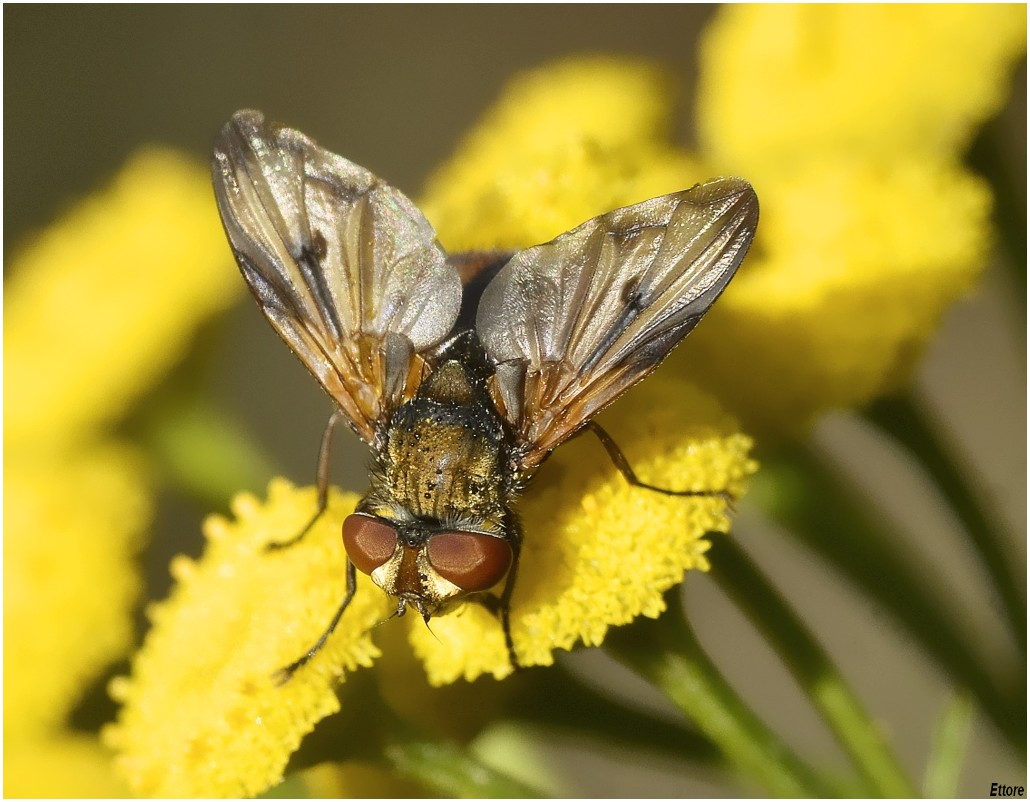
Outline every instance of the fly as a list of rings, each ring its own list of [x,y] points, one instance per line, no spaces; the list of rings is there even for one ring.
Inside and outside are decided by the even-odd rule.
[[[239,111],[221,131],[213,153],[213,177],[220,215],[240,270],[267,319],[336,403],[318,454],[318,511],[292,543],[306,532],[327,506],[329,446],[334,426],[343,420],[370,448],[369,490],[342,527],[347,559],[345,596],[325,632],[310,650],[279,673],[285,681],[320,649],[346,610],[356,590],[356,570],[397,600],[397,616],[412,608],[427,621],[469,598],[484,602],[498,612],[512,665],[519,665],[508,622],[523,535],[512,504],[553,449],[586,428],[594,432],[628,482],[675,496],[727,496],[720,490],[669,490],[640,483],[617,445],[591,418],[655,368],[698,322],[730,281],[754,237],[759,205],[751,185],[739,178],[719,178],[596,217],[547,243],[514,253],[445,254],[426,218],[407,197],[365,169],[322,148],[300,132],[268,123],[259,111]]]

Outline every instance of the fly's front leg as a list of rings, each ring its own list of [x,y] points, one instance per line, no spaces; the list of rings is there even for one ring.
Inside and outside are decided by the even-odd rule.
[[[317,509],[311,518],[297,534],[285,541],[269,543],[265,549],[272,551],[286,548],[296,544],[304,537],[326,510],[328,502],[329,474],[329,464],[333,432],[337,424],[344,419],[342,411],[336,409],[330,417],[322,436],[319,453],[316,478],[317,494]]]
[[[273,678],[277,685],[285,684],[295,673],[299,669],[312,659],[323,646],[335,629],[354,596],[356,589],[356,572],[354,564],[348,558],[346,573],[346,589],[345,596],[327,628],[312,647],[302,656],[288,665],[275,672]]]
[[[514,589],[519,562],[521,542],[521,532],[517,522],[513,522],[513,536],[509,543],[512,549],[512,562],[507,575],[501,597],[486,594],[474,596],[470,600],[477,602],[499,618],[501,623],[510,662],[514,670],[520,671],[523,667],[518,660],[510,630],[510,604]]]
[[[511,566],[508,573],[499,603],[499,614],[504,634],[510,662],[514,670],[518,671],[522,668],[517,657],[510,629],[510,602],[513,594],[519,561],[521,536],[512,542],[513,557]]]
[[[639,479],[618,446],[611,437],[600,425],[593,421],[588,421],[585,427],[594,433],[605,448],[613,463],[629,484],[672,496],[685,497],[701,497],[720,498],[732,507],[735,500],[734,496],[726,490],[673,490],[652,485],[644,482]]]

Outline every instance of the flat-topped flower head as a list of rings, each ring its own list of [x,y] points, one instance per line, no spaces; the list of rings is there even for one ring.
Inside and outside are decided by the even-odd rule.
[[[211,517],[205,526],[207,548],[198,562],[179,557],[172,567],[177,586],[169,599],[151,608],[152,630],[133,663],[132,676],[112,683],[112,694],[124,704],[118,723],[107,731],[107,743],[119,752],[118,766],[135,793],[150,796],[253,795],[278,782],[291,754],[320,719],[339,710],[336,683],[380,655],[372,639],[377,626],[406,627],[431,683],[439,684],[491,674],[499,678],[512,673],[499,618],[472,600],[426,625],[416,614],[390,621],[396,603],[361,574],[354,599],[326,645],[285,683],[276,682],[276,671],[303,654],[320,635],[344,596],[346,570],[340,527],[359,499],[353,494],[332,494],[329,508],[298,545],[268,552],[267,545],[290,537],[311,516],[316,494],[276,479],[265,502],[244,494],[233,502],[234,521]],[[600,445],[582,438],[560,450],[518,507],[528,534],[511,612],[515,646],[522,666],[551,665],[556,650],[601,643],[608,628],[627,623],[639,615],[657,616],[663,609],[662,594],[692,568],[706,568],[706,533],[729,530],[726,502],[719,498],[672,498],[629,485],[607,459]],[[721,488],[738,495],[755,465],[747,456],[750,445],[713,402],[681,382],[660,381],[630,393],[622,412],[605,416],[614,436],[622,436],[642,480],[689,488]],[[667,410],[659,402],[671,396],[678,401]]]

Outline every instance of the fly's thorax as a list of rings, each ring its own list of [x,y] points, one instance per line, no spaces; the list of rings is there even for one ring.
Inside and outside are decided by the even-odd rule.
[[[404,508],[416,520],[448,521],[474,519],[499,522],[506,516],[511,482],[508,456],[509,448],[503,424],[485,393],[481,393],[459,362],[445,362],[426,380],[417,397],[395,409],[385,430],[369,495],[382,502]]]

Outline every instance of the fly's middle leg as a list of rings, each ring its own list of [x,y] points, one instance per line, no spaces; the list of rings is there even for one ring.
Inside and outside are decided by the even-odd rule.
[[[272,551],[283,549],[294,545],[302,539],[324,513],[328,504],[329,474],[329,464],[333,432],[337,424],[345,419],[341,410],[336,409],[329,418],[321,440],[319,452],[316,476],[317,498],[317,507],[314,514],[298,533],[286,540],[274,542],[267,544],[266,549]]]
[[[684,497],[699,497],[720,498],[732,507],[735,497],[725,489],[676,490],[660,487],[643,482],[639,479],[626,458],[610,435],[598,424],[593,421],[588,421],[584,428],[589,429],[599,440],[606,450],[613,463],[629,484],[671,496]]]

